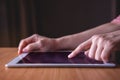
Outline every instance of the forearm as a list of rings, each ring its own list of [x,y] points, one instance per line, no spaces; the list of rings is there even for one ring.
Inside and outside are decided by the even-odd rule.
[[[77,33],[79,34],[74,34],[61,37],[56,39],[56,48],[59,49],[74,49],[79,43],[83,42],[84,38],[83,39],[84,35],[81,34],[83,33]],[[78,37],[80,38],[77,38]]]
[[[56,39],[57,44],[57,48],[60,49],[73,49],[79,45],[81,43],[88,39],[92,36],[98,34],[102,34],[115,31],[118,30],[120,30],[120,24],[118,24],[111,22],[113,23],[109,22],[111,23],[108,23],[101,25],[89,30],[75,34],[61,37]]]

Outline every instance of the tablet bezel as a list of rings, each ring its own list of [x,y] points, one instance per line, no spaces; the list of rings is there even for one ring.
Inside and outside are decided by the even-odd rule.
[[[19,61],[23,58],[29,54],[30,53],[23,53],[21,54],[9,62],[10,63],[5,64],[5,67],[9,68],[12,67],[114,67],[117,65],[114,63],[109,63],[97,64],[99,63],[95,64],[68,64],[70,63],[66,64],[63,64],[59,63],[61,64],[57,63],[56,64],[50,63],[36,63],[34,64],[30,63],[18,64]]]

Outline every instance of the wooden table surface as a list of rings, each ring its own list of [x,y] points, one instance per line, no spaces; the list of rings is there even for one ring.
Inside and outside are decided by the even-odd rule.
[[[17,56],[18,56],[17,53],[17,48],[0,48],[0,80],[120,80],[120,69],[119,67],[113,68],[6,68],[5,65],[7,63],[11,60]]]

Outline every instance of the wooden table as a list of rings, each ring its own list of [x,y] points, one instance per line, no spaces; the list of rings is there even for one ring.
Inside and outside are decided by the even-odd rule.
[[[0,80],[120,80],[120,69],[119,67],[115,68],[5,68],[5,66],[3,66],[15,57],[17,56],[17,48],[0,48]]]

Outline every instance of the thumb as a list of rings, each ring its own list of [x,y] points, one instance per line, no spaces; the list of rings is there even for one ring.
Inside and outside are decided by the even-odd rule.
[[[40,49],[40,45],[37,43],[32,43],[28,45],[23,49],[22,53],[23,52],[29,52]]]

